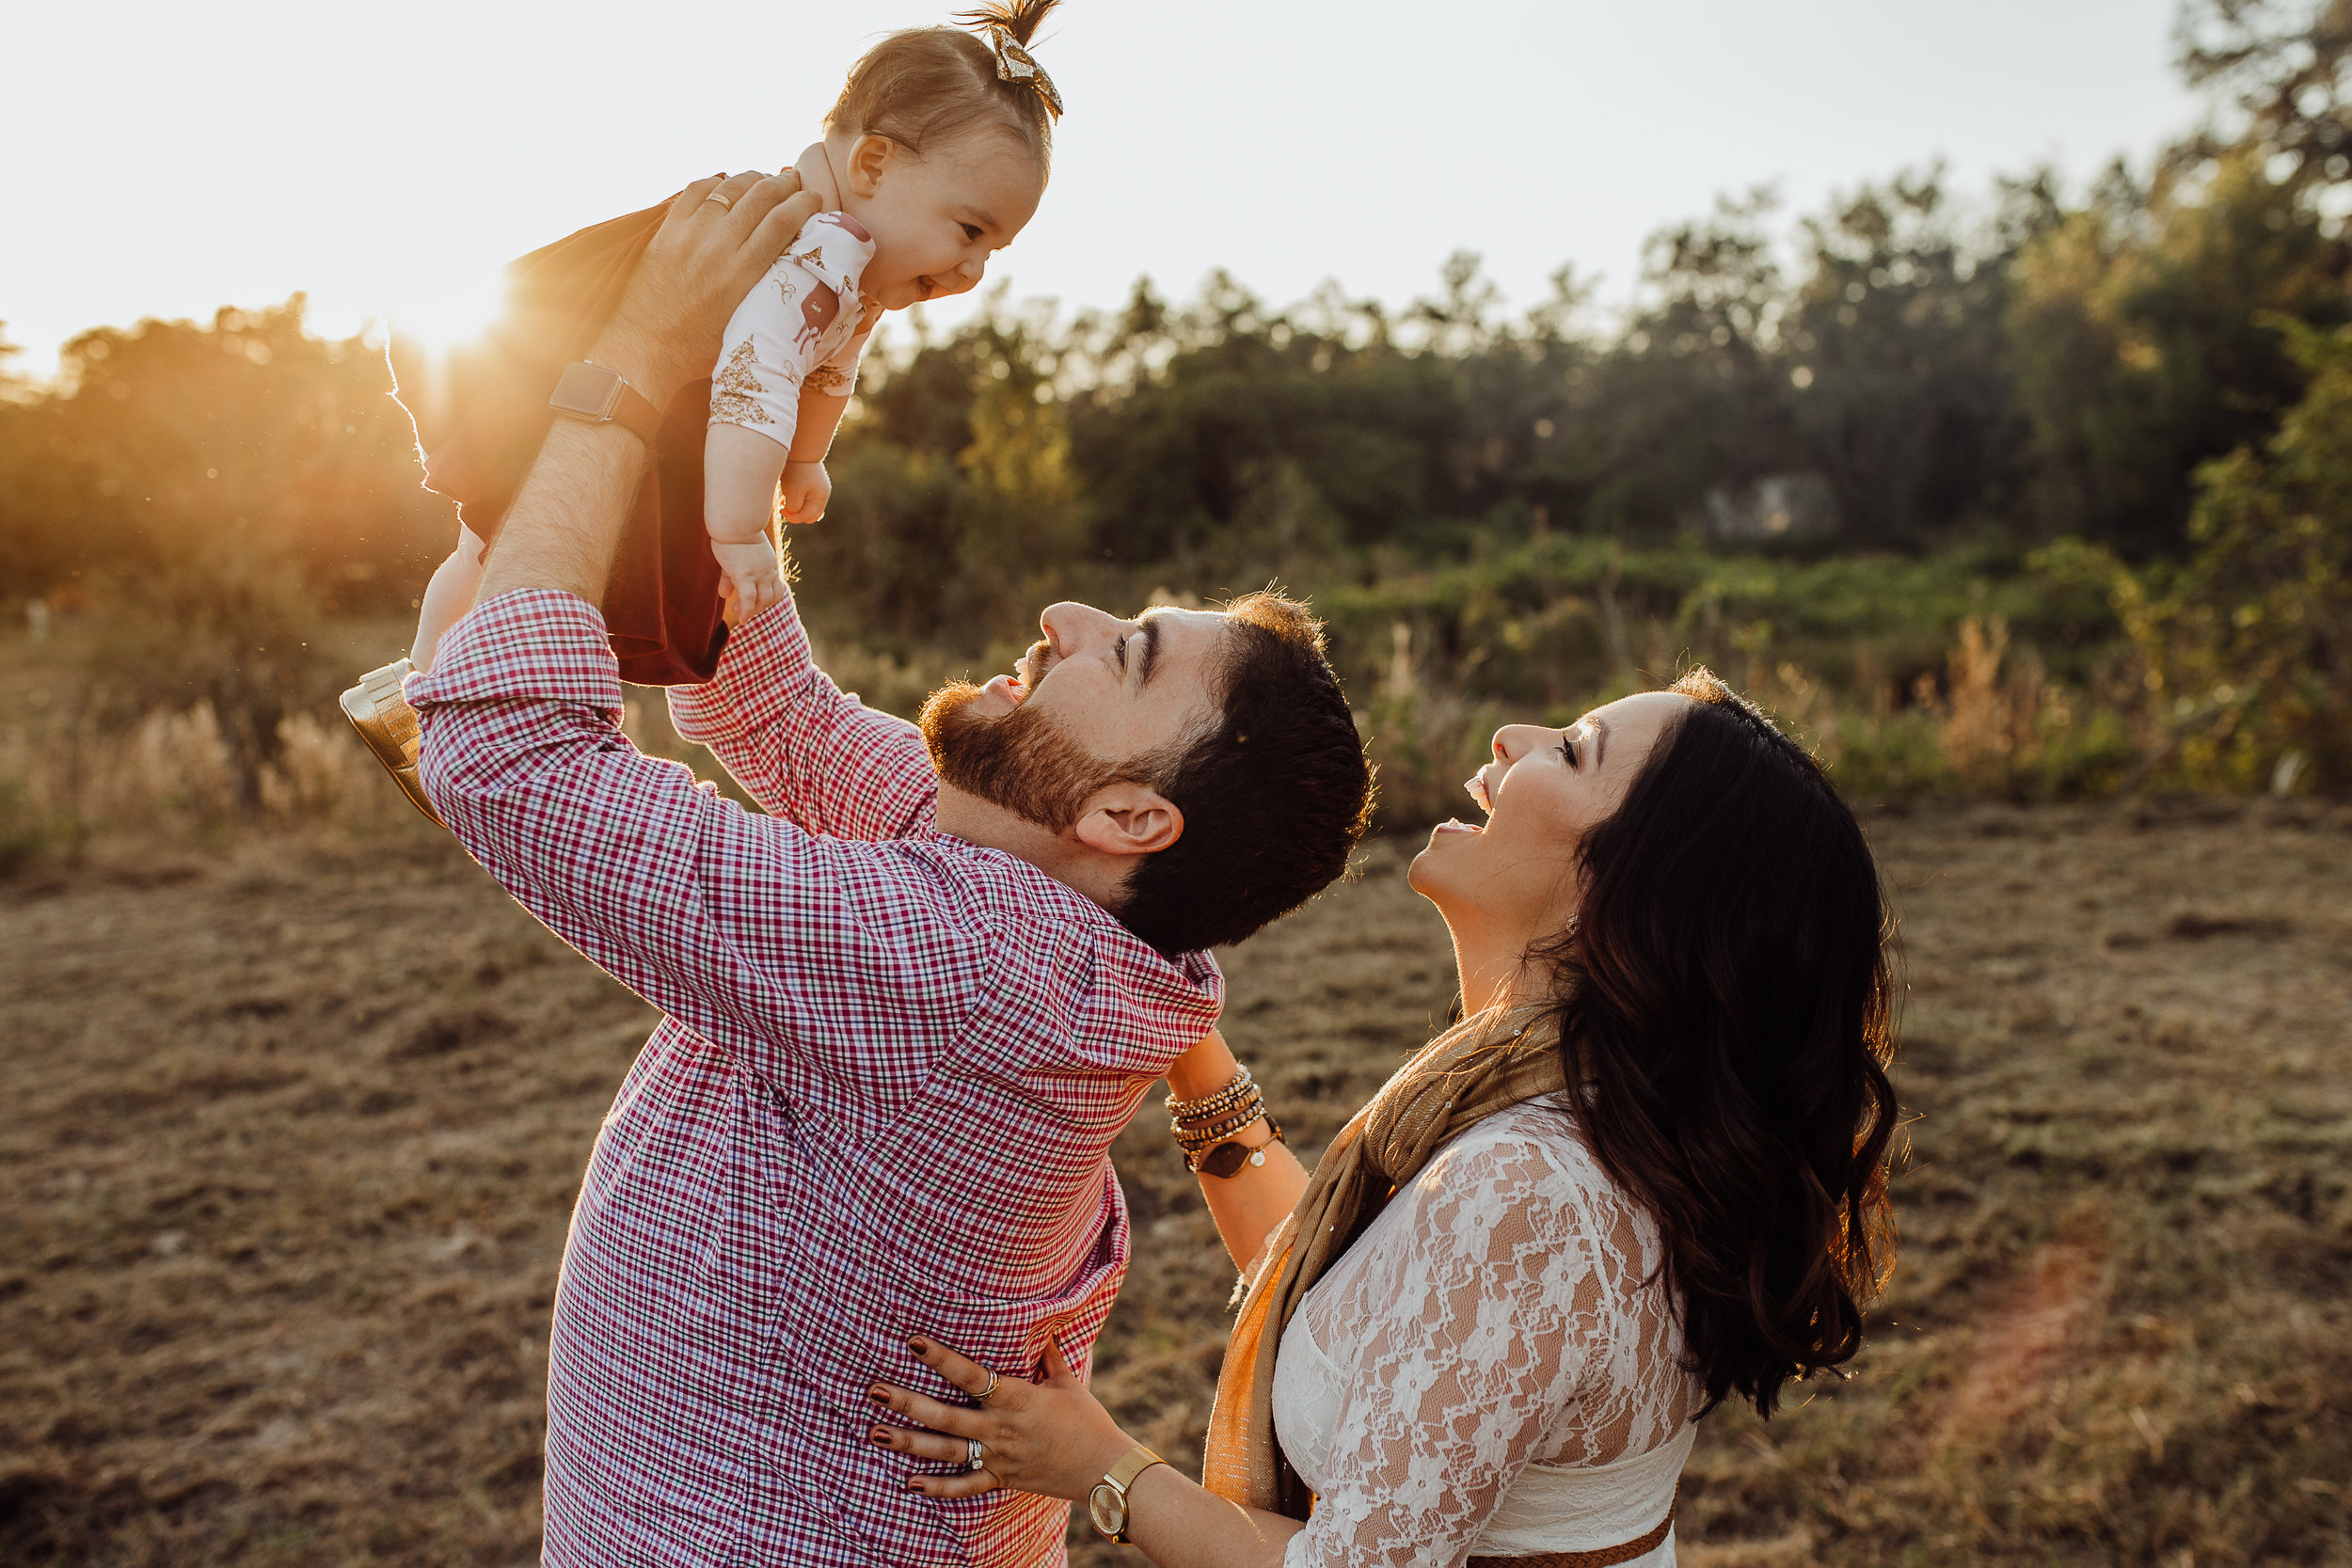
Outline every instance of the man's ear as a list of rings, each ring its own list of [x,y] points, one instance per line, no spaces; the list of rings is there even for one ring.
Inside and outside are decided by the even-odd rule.
[[[842,176],[850,188],[844,195],[853,194],[861,198],[869,198],[876,193],[885,172],[893,163],[904,156],[903,150],[888,136],[868,133],[859,136],[850,150]]]
[[[1182,812],[1163,796],[1142,784],[1123,783],[1104,786],[1090,796],[1072,832],[1081,843],[1102,853],[1118,856],[1141,856],[1169,847],[1183,835],[1184,822]]]

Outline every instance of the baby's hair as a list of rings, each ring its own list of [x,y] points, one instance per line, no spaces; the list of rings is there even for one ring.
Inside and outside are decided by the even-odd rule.
[[[1057,0],[995,0],[956,16],[965,28],[941,25],[897,31],[856,61],[840,96],[825,119],[827,129],[884,135],[921,157],[928,148],[987,127],[999,127],[1024,141],[1043,167],[1050,165],[1053,117],[1059,111],[1032,78],[1004,80],[991,44],[966,28],[1001,32],[1024,50]]]

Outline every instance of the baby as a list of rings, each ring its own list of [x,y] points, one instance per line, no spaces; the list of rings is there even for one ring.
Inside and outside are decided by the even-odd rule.
[[[959,17],[975,30],[940,26],[894,33],[859,59],[825,121],[825,138],[802,153],[794,171],[825,206],[736,309],[713,373],[705,452],[704,523],[721,570],[727,622],[739,625],[782,600],[786,589],[769,522],[814,523],[824,515],[832,487],[822,461],[848,404],[869,330],[882,312],[968,291],[980,282],[989,253],[1010,243],[1036,211],[1045,184],[1059,96],[1025,47],[1057,0],[1004,0]],[[459,546],[436,572],[423,598],[411,659],[416,670],[428,669],[441,635],[471,608],[488,554],[482,537],[461,524]],[[380,754],[386,749],[355,710],[354,720]]]

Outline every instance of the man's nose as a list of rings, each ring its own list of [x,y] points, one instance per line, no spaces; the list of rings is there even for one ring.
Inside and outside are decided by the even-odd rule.
[[[1041,614],[1040,625],[1057,658],[1064,657],[1098,641],[1108,640],[1130,625],[1096,608],[1069,600],[1050,605]]]

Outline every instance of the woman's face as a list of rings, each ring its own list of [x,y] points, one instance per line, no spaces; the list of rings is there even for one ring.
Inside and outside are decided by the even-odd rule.
[[[1486,815],[1483,826],[1453,821],[1438,825],[1409,870],[1409,885],[1438,905],[1457,930],[1466,921],[1529,943],[1557,932],[1576,907],[1575,851],[1582,836],[1614,813],[1658,741],[1692,699],[1657,690],[1629,696],[1595,710],[1565,730],[1524,725],[1504,726],[1493,736],[1492,759],[1466,786]]]

